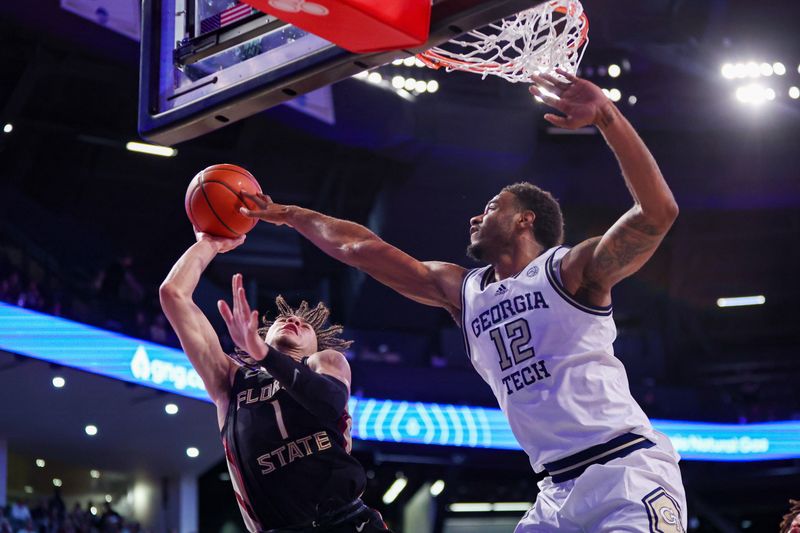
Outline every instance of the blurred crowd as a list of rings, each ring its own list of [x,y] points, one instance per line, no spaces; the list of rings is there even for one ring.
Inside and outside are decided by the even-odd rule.
[[[169,326],[158,304],[156,289],[146,290],[135,273],[133,257],[129,254],[123,254],[98,271],[85,283],[64,279],[60,273],[49,271],[28,258],[22,257],[14,249],[0,248],[0,301],[57,316],[61,316],[165,345],[178,346],[177,338]]]
[[[113,510],[110,503],[105,503],[101,512],[89,501],[84,509],[78,502],[71,510],[67,510],[63,501],[57,493],[49,501],[42,500],[36,506],[29,506],[25,500],[18,500],[6,507],[0,506],[0,533],[138,533],[140,529],[139,524],[125,520],[120,514]]]

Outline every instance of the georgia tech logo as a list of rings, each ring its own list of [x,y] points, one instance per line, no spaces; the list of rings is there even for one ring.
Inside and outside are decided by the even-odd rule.
[[[326,6],[313,2],[302,0],[269,0],[268,4],[272,7],[279,10],[291,13],[303,12],[311,15],[320,16],[326,16],[329,14],[329,10]]]
[[[664,488],[659,487],[645,496],[642,500],[647,510],[651,533],[685,533],[682,523],[679,507],[673,498],[668,495]]]

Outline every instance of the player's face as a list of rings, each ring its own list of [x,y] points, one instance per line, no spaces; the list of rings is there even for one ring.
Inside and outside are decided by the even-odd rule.
[[[798,514],[793,520],[790,525],[789,532],[790,533],[800,533],[800,514]]]
[[[268,331],[265,339],[267,343],[278,349],[292,348],[300,351],[305,355],[310,355],[318,351],[316,333],[312,327],[303,319],[293,315],[286,317],[279,317],[271,326]]]
[[[483,213],[470,219],[470,244],[467,249],[467,254],[476,259],[491,262],[496,255],[510,245],[513,228],[513,223],[518,211],[513,194],[508,192],[501,192],[487,203]]]

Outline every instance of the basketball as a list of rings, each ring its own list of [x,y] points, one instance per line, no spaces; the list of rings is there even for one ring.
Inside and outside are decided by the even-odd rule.
[[[256,206],[241,194],[242,191],[252,194],[261,193],[261,188],[254,176],[242,167],[230,164],[217,164],[206,168],[195,175],[188,187],[185,198],[185,208],[190,221],[198,230],[218,237],[235,238],[250,231],[257,223],[257,219],[244,216],[238,211],[242,206],[253,210]]]

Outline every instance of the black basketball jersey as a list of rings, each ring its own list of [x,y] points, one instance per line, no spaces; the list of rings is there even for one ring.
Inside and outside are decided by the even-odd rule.
[[[350,417],[346,410],[336,422],[324,422],[313,415],[292,398],[266,370],[254,371],[240,367],[235,374],[228,413],[222,431],[222,438],[232,482],[243,518],[249,531],[258,531],[311,523],[320,515],[347,504],[361,496],[366,484],[365,472],[359,462],[351,456]]]

